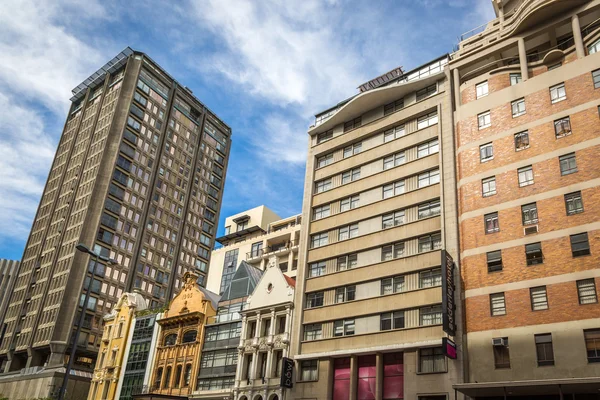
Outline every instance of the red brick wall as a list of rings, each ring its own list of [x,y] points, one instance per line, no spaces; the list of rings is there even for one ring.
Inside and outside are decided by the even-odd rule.
[[[533,279],[598,268],[600,264],[600,231],[588,231],[588,238],[590,243],[591,255],[582,257],[572,258],[570,240],[568,236],[542,242],[542,250],[545,261],[541,264],[527,267],[524,246],[518,246],[507,248],[502,250],[503,271],[488,272],[485,253],[463,258],[461,271],[464,282],[464,289],[467,290]],[[586,212],[569,218],[577,218],[569,225],[576,225],[586,221]],[[521,228],[521,237],[524,237],[519,218],[519,228]],[[597,212],[598,205],[592,210]],[[529,237],[535,242],[535,236]],[[585,208],[585,212],[592,211]],[[588,206],[584,202],[584,207]]]
[[[521,326],[544,324],[585,319],[600,318],[600,303],[583,305],[579,305],[577,290],[575,281],[546,286],[549,309],[532,312],[531,308],[530,293],[529,288],[505,292],[506,315],[492,317],[490,311],[489,294],[466,299],[467,327],[468,332],[516,327]],[[597,277],[596,288],[600,282]]]
[[[509,72],[491,75],[488,79],[488,90],[490,94],[510,86],[510,81]],[[469,83],[462,88],[461,93],[461,104],[465,104],[470,102],[476,100],[476,91],[475,86],[482,82],[486,79],[472,79]]]
[[[513,119],[510,102],[491,110],[491,126],[479,131],[476,114],[457,123],[457,138],[459,147],[476,140],[491,136],[510,129],[568,109],[595,99],[600,99],[600,90],[595,90],[593,84],[591,73],[586,73],[565,82],[567,99],[551,105],[549,89],[539,91],[525,97],[526,114]]]

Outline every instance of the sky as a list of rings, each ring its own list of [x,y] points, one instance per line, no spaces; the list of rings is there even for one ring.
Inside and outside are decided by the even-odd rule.
[[[127,46],[147,54],[184,85],[188,86],[201,101],[232,128],[232,147],[218,232],[222,235],[224,217],[264,204],[283,217],[301,213],[308,131],[317,113],[356,93],[359,85],[398,66],[406,71],[452,51],[461,34],[494,18],[491,0],[321,0],[189,0],[167,1],[55,0],[51,1],[14,0],[0,2],[0,258],[21,259],[70,104],[71,90]]]

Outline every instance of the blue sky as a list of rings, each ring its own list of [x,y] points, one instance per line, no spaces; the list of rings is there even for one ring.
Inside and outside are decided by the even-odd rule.
[[[218,234],[223,232],[224,217],[264,203],[283,217],[301,212],[308,126],[314,122],[314,114],[354,94],[358,85],[397,66],[410,69],[451,51],[461,33],[484,23],[494,17],[490,0],[439,0],[343,1],[339,0],[255,1],[227,0],[131,1],[69,0],[0,2],[0,258],[20,259],[65,120],[72,88],[127,46],[147,53],[233,128],[233,143]]]

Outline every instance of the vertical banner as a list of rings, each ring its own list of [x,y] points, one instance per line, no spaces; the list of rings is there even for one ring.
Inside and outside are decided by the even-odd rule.
[[[280,386],[284,388],[289,388],[289,389],[293,388],[293,373],[294,361],[291,359],[286,357],[282,359],[282,369],[281,373]]]
[[[455,309],[456,311],[455,298],[455,283],[454,278],[455,264],[452,258],[446,250],[441,250],[441,257],[442,279],[442,308],[443,330],[445,332],[450,336],[454,336],[456,332]]]
[[[458,358],[457,357],[457,350],[456,345],[453,341],[446,337],[445,337],[443,338],[442,339],[442,346],[444,354],[447,358],[454,359]]]

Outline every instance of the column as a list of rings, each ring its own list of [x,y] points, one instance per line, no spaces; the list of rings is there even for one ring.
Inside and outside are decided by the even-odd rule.
[[[383,388],[384,366],[383,353],[376,353],[376,387],[375,400],[382,400],[383,396]]]
[[[266,369],[266,379],[273,377],[272,371],[273,355],[273,339],[275,332],[276,321],[275,316],[275,309],[272,309],[270,314],[271,322],[269,334],[268,347],[268,351]]]
[[[294,252],[291,248],[288,255],[288,273],[292,271],[292,269],[294,258]]]
[[[350,393],[349,400],[357,400],[358,375],[358,357],[354,355],[351,356],[350,375]]]
[[[248,316],[244,315],[242,317],[242,322],[240,334],[240,342],[238,347],[243,347],[245,342],[247,326],[247,317]]]
[[[276,329],[276,318],[275,309],[272,309],[270,319],[271,317],[271,322],[269,334],[270,336],[274,336]]]
[[[244,350],[242,349],[238,349],[238,361],[237,365],[242,367],[236,369],[235,382],[234,386],[237,387],[235,388],[240,387],[240,383],[242,374],[244,370]]]
[[[572,15],[572,24],[573,36],[575,44],[577,56],[579,59],[585,57],[585,51],[582,38],[580,24],[579,19],[577,14]]]
[[[499,10],[499,19],[502,24],[504,21],[504,13],[503,6],[500,6],[498,12]]]
[[[519,57],[521,72],[522,81],[526,81],[528,78],[528,66],[524,38],[522,38],[522,37],[518,39],[518,49]]]
[[[252,355],[252,362],[248,379],[252,380],[257,378],[257,374],[258,356],[259,354],[257,350],[258,349],[254,349]]]
[[[459,71],[456,67],[453,71],[454,96],[455,96],[454,100],[457,108],[461,105],[460,83],[460,81]]]

